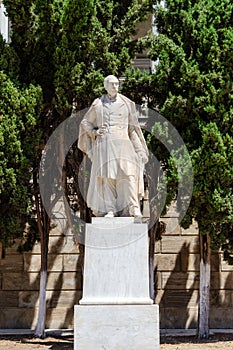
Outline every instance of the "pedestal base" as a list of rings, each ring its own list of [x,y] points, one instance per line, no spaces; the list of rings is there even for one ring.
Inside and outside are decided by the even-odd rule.
[[[148,229],[147,224],[135,224],[132,217],[100,218],[93,218],[92,224],[86,224],[85,247],[84,273],[83,290],[83,297],[80,301],[81,305],[90,304],[88,305],[115,304],[151,304],[154,302],[150,299],[149,292],[149,275],[148,252]]]
[[[160,346],[159,335],[159,309],[158,305],[76,305],[74,315],[74,350],[159,350]]]

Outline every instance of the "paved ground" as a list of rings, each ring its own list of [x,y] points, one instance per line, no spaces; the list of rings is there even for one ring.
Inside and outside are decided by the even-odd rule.
[[[73,350],[73,336],[71,335],[67,336],[53,337],[50,336],[43,340],[34,338],[30,335],[31,336],[6,336],[0,335],[0,350]],[[179,336],[175,337],[167,336],[161,336],[161,344],[160,349],[163,350],[233,350],[233,334],[215,334],[207,341],[200,342],[193,336]]]

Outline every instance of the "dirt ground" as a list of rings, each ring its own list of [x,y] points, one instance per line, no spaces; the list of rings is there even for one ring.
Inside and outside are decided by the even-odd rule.
[[[233,350],[233,334],[216,334],[211,336],[209,339],[201,342],[194,337],[190,336],[179,336],[175,337],[161,336],[161,341],[160,350]],[[0,336],[0,350],[36,350],[34,349],[42,350],[73,350],[73,336],[53,337],[48,337],[43,340],[34,338],[30,336]]]

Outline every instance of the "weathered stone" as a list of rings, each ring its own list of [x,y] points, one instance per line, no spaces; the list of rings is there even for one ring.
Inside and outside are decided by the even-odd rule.
[[[218,308],[211,308],[210,311],[210,328],[222,328],[226,329],[228,328],[232,328],[232,322],[233,308],[231,307],[220,307]]]
[[[49,291],[48,294],[48,305],[50,308],[65,307],[72,307],[76,304],[78,304],[82,296],[82,293],[83,292],[74,290],[75,291]]]
[[[52,222],[53,228],[50,230],[49,235],[52,236],[68,235],[72,235],[72,233],[70,229],[64,226],[65,222],[63,224],[60,219],[59,221],[61,222],[56,221]]]
[[[47,286],[47,290],[61,290],[59,289],[66,290],[81,290],[82,286],[81,273],[81,271],[73,272],[62,272],[62,270],[59,274],[59,272],[50,272],[48,276]]]
[[[144,193],[143,204],[143,213],[142,213],[144,218],[149,218],[150,216],[150,209],[149,196],[149,192],[147,188]]]
[[[21,240],[19,239],[17,239],[15,240],[13,245],[7,248],[6,248],[5,252],[5,256],[11,255],[14,254],[18,255],[19,254],[18,250],[19,244],[20,246]]]
[[[80,270],[81,264],[81,259],[79,254],[66,254],[64,255],[63,270],[66,271],[75,271]]]
[[[195,328],[197,327],[198,315],[198,307],[194,307],[194,308],[191,307],[187,308],[174,307],[172,308],[161,308],[160,311],[161,324],[161,328],[178,329],[184,329]]]
[[[68,253],[66,254],[73,253],[79,253],[79,250],[73,239],[73,236],[64,236],[60,235],[62,236],[51,236],[49,240],[49,253],[52,254],[63,254]]]
[[[46,322],[46,328],[54,329],[58,329],[73,328],[74,320],[74,314],[73,307],[60,307],[58,308],[49,308],[47,309]]]
[[[11,291],[9,294],[9,291],[0,291],[0,307],[1,309],[6,307],[18,307],[18,292],[16,291]]]
[[[180,272],[162,272],[162,288],[165,289],[198,289],[199,287],[199,274],[197,274],[193,272],[186,273]]]
[[[72,307],[76,304],[78,303],[81,298],[82,292],[80,291],[68,291],[58,290],[55,290],[51,291],[46,291],[46,301],[47,307],[51,308],[64,307]],[[28,308],[38,307],[39,305],[39,293],[37,292],[31,292],[27,291],[25,292],[19,292],[19,307]]]
[[[155,276],[156,293],[155,302],[161,306],[161,327],[178,328],[195,326],[196,318],[196,312],[192,313],[193,307],[198,306],[199,264],[198,237],[191,226],[191,231],[182,229],[182,235],[168,234],[163,235],[162,240],[155,243]],[[17,252],[19,240],[11,248],[7,248],[5,258],[0,260],[0,306],[1,310],[0,319],[0,328],[32,328],[36,326],[38,303],[38,296],[40,277],[40,243],[35,243],[33,252],[21,254]],[[49,255],[48,289],[46,294],[48,313],[46,328],[73,327],[73,305],[78,302],[81,297],[82,279],[81,267],[79,263],[79,250],[74,243],[72,235],[62,236],[57,227],[52,230],[50,237],[50,249],[53,253]],[[211,288],[210,292],[211,316],[211,327],[226,328],[233,322],[233,267],[223,261],[222,252],[212,252],[211,259]],[[192,314],[194,318],[191,323]],[[174,311],[175,316],[171,317]]]
[[[163,236],[161,241],[162,247],[162,252],[165,253],[178,253],[183,251],[187,251],[190,253],[198,253],[199,251],[199,242],[198,237],[194,236]]]
[[[68,253],[66,254],[73,253],[79,253],[79,250],[76,244],[75,244],[73,235],[62,235],[64,234],[56,235],[54,234],[49,236],[49,254],[63,254]],[[40,254],[41,250],[41,246],[39,242],[38,242],[34,244],[32,251],[33,254]]]
[[[25,290],[38,290],[39,288],[40,277],[39,273],[31,273],[17,272],[13,273],[8,272],[3,275],[2,285],[2,289],[11,291],[18,290],[16,291]]]
[[[7,308],[1,309],[0,318],[0,328],[31,329],[35,329],[37,321],[38,313],[38,308],[11,308],[5,307]],[[46,322],[45,327],[49,329],[73,328],[73,308],[62,307],[60,308],[47,308]]]
[[[37,317],[37,313],[38,315],[37,309],[20,308],[16,308],[8,307],[6,305],[6,307],[1,309],[0,316],[0,328],[7,328],[20,329],[18,328],[25,329],[23,328],[29,329],[33,329],[36,327]]]
[[[233,288],[233,272],[229,271],[230,272],[221,271],[223,272],[212,272],[211,275],[211,287],[210,285],[211,290],[222,290],[220,289],[232,290]]]
[[[162,217],[160,221],[164,222],[166,226],[166,230],[164,234],[165,235],[181,235],[181,229],[180,225],[178,221],[178,218],[174,217]]]
[[[186,229],[185,229],[181,227],[181,234],[184,235],[197,235],[197,237],[199,233],[198,229],[198,225],[197,222],[193,220],[192,224]]]
[[[23,271],[23,255],[18,253],[19,254],[10,254],[8,253],[5,257],[5,258],[0,261],[0,267],[3,273],[10,272],[16,272]]]
[[[160,307],[165,308],[172,308],[176,306],[178,308],[184,308],[197,307],[198,303],[199,292],[196,290],[192,289],[188,290],[187,289],[183,290],[177,289],[178,290],[168,289],[164,291],[163,291],[162,295],[160,299]]]
[[[157,289],[161,289],[162,287],[162,280],[161,273],[160,271],[156,271],[156,268],[155,271],[154,276],[155,280],[155,284],[154,282],[155,288],[155,293]]]
[[[212,252],[211,255],[211,271],[213,271],[217,272],[221,270],[221,254],[217,252]]]
[[[22,308],[33,308],[39,304],[39,291],[35,292],[36,291],[20,291],[18,294],[18,299],[19,307]],[[46,294],[46,299],[47,297],[47,292]]]
[[[155,242],[155,249],[154,251],[157,255],[157,253],[161,253],[161,240],[159,240]]]
[[[38,272],[40,271],[41,263],[41,255],[39,254],[24,253],[24,270],[28,272]],[[63,255],[55,255],[49,254],[48,257],[48,271],[62,271],[63,269]]]
[[[180,256],[175,254],[156,254],[154,260],[154,265],[158,270],[159,271],[180,271],[181,267],[180,260]]]
[[[211,290],[210,293],[210,302],[211,308],[213,308],[218,307],[216,308],[223,307],[233,307],[233,294],[232,290]]]
[[[199,254],[188,253],[186,254],[185,252],[181,254],[181,269],[183,272],[194,271],[199,271],[200,267],[200,258]]]
[[[225,260],[224,262],[223,255],[224,254],[219,254],[219,259],[220,263],[221,271],[233,271],[233,265],[229,265]]]
[[[163,296],[164,292],[162,289],[156,288],[155,293],[155,298],[154,303],[160,305],[161,300]]]
[[[172,218],[176,217],[176,219],[179,215],[178,211],[176,209],[176,202],[173,202],[168,209],[167,212],[162,218],[165,217],[174,217]]]
[[[52,217],[53,217],[51,221],[52,230],[50,231],[50,235],[59,235],[64,234],[62,235],[67,235],[71,234],[71,231],[68,225],[66,212],[65,210],[64,203],[63,199],[60,199],[55,205],[53,208],[52,213]]]
[[[35,242],[31,251],[32,254],[40,254],[41,252],[41,246],[40,242],[36,241],[38,242]]]

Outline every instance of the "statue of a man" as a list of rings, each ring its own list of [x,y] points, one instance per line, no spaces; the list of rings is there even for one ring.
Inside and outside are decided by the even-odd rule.
[[[90,181],[87,196],[87,204],[96,216],[104,216],[108,217],[119,216],[127,216],[142,217],[139,202],[144,193],[143,178],[143,173],[144,165],[148,160],[148,149],[138,122],[135,103],[126,97],[118,93],[119,81],[115,76],[109,75],[104,80],[104,86],[108,93],[95,100],[81,122],[78,146],[82,151],[88,155],[92,162]]]

